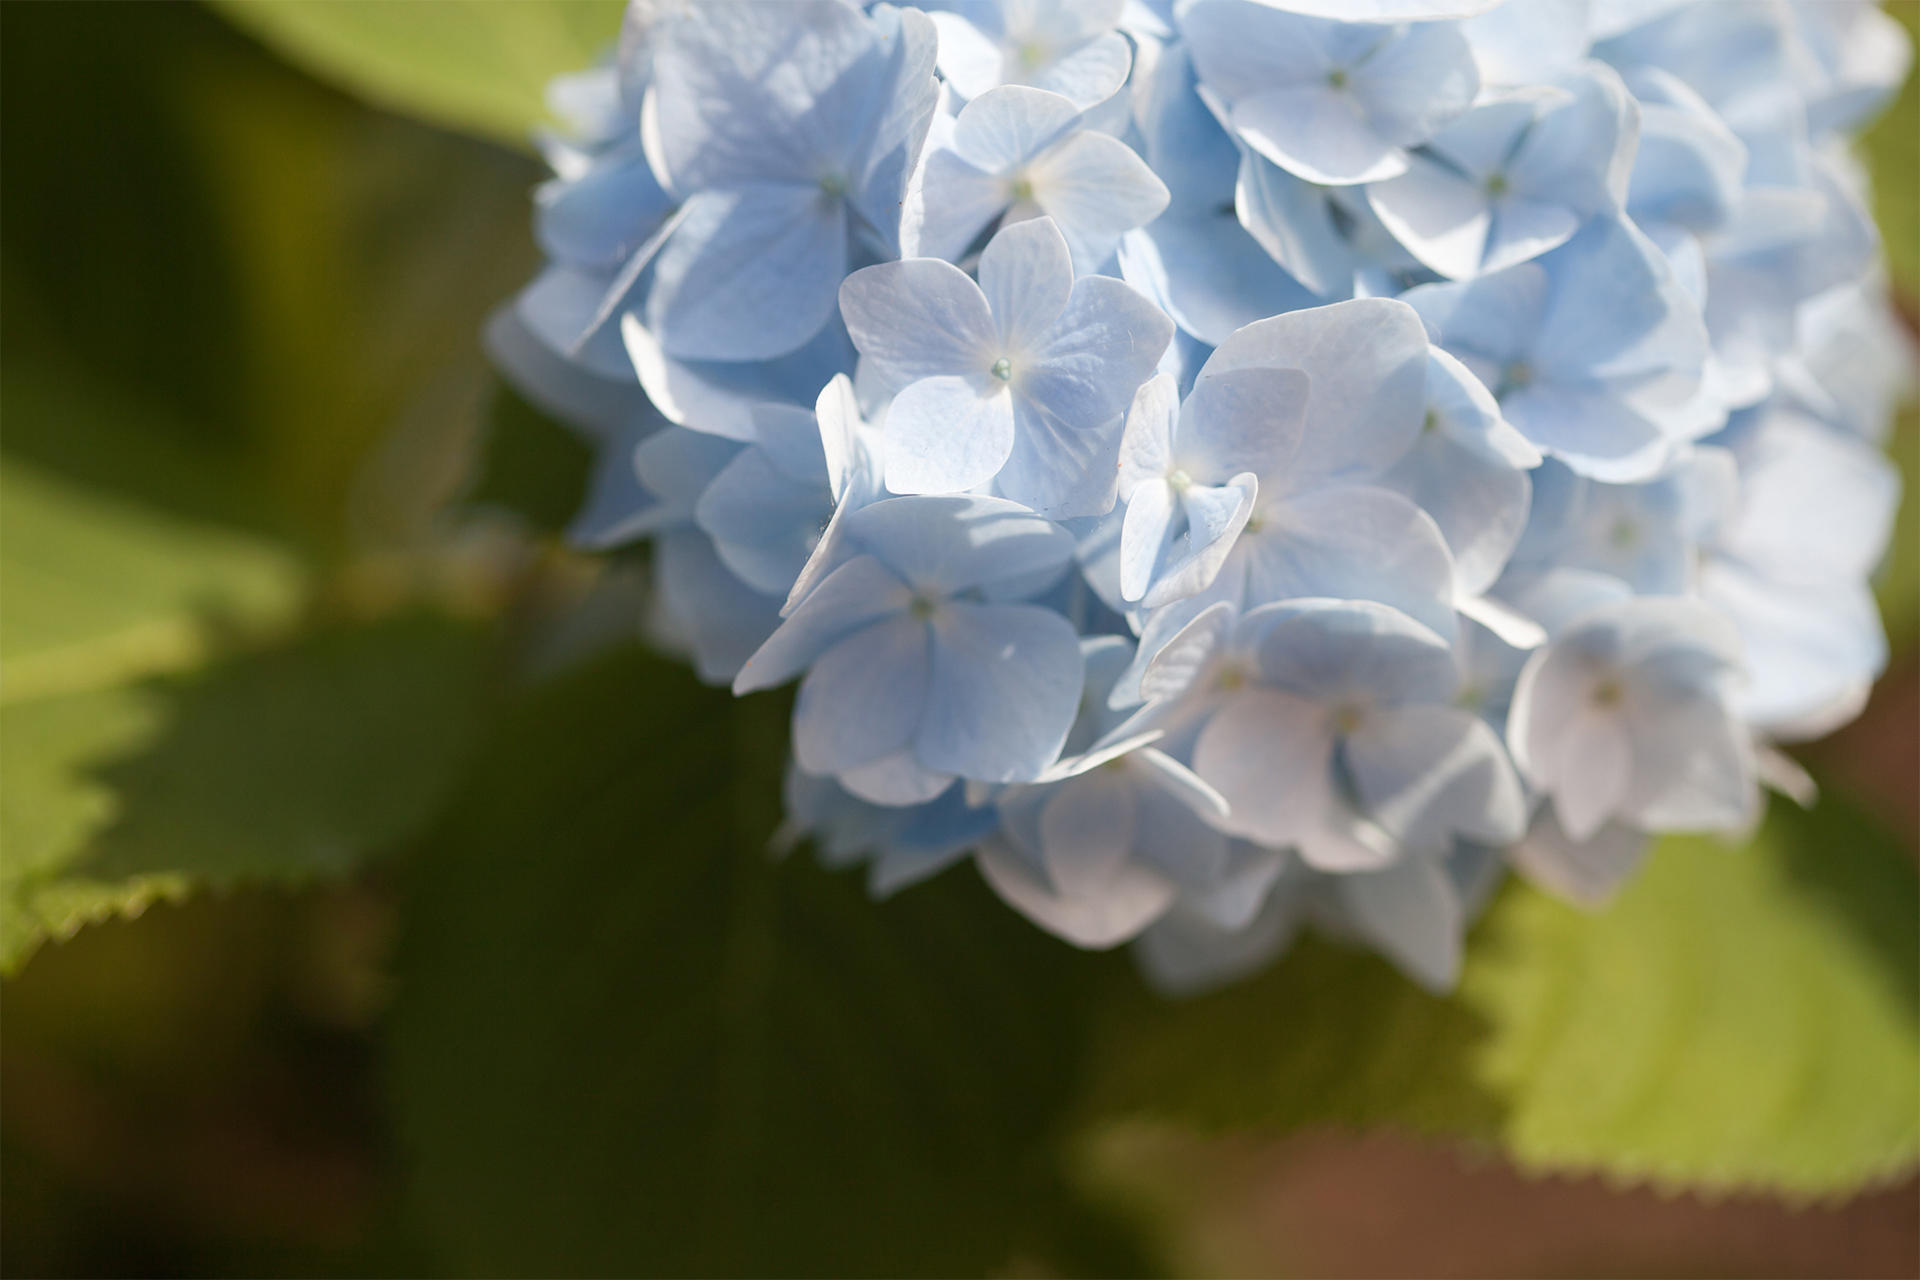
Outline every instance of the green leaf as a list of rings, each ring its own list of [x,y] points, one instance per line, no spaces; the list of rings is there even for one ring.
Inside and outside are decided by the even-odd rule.
[[[857,876],[827,873],[802,856],[775,863],[766,846],[777,819],[786,702],[702,688],[677,663],[620,653],[565,678],[505,724],[452,817],[418,862],[393,1014],[394,1094],[418,1215],[448,1270],[473,1274],[976,1274],[1007,1261],[1031,1207],[1052,1208],[1045,1148],[1078,1064],[1082,976],[1094,962],[1044,937],[993,900],[971,873],[951,873],[883,905],[869,901]]]
[[[209,651],[211,622],[228,629],[254,630],[284,624],[296,610],[306,587],[301,564],[280,546],[257,535],[167,512],[82,486],[32,464],[8,459],[0,468],[0,574],[7,586],[0,622],[0,699],[11,701],[40,694],[101,687],[131,676],[189,666]]]
[[[1862,138],[1862,147],[1874,179],[1873,211],[1886,250],[1890,275],[1897,291],[1909,299],[1920,298],[1920,172],[1914,163],[1913,140],[1920,129],[1920,77],[1909,76],[1888,108]],[[1906,27],[1909,37],[1920,42],[1920,9],[1908,4],[1888,4],[1885,12]]]
[[[1589,917],[1517,884],[1502,893],[1476,932],[1459,993],[1445,1000],[1417,992],[1376,959],[1312,942],[1264,976],[1206,998],[1117,1014],[1095,1111],[1099,1116],[1273,1132],[1318,1123],[1401,1127],[1495,1145],[1528,1170],[1594,1170],[1674,1187],[1766,1189],[1802,1197],[1845,1193],[1910,1166],[1920,1154],[1920,932],[1915,869],[1899,844],[1831,799],[1811,816],[1777,804],[1759,840],[1742,850],[1699,838],[1664,842],[1610,910]]]
[[[402,842],[426,825],[456,778],[481,715],[484,648],[470,629],[438,621],[413,620],[312,636],[292,645],[225,661],[190,676],[30,699],[0,706],[0,849],[0,972],[16,969],[46,937],[60,937],[109,914],[136,912],[157,896],[179,896],[195,886],[255,882],[291,883],[351,871],[361,859]]]
[[[519,146],[528,145],[534,127],[547,117],[543,94],[550,77],[588,67],[613,44],[620,26],[621,0],[439,0],[435,3],[356,3],[339,0],[213,0],[220,12],[304,69],[386,108]]]
[[[535,170],[523,157],[363,108],[285,67],[202,7],[130,8],[114,15],[50,7],[7,15],[7,102],[67,95],[73,111],[6,113],[4,326],[8,364],[0,395],[6,454],[0,473],[0,714],[0,969],[17,967],[41,939],[200,883],[335,874],[415,831],[452,779],[478,713],[480,636],[447,627],[445,644],[401,629],[296,639],[323,607],[364,619],[401,610],[428,592],[462,610],[495,608],[519,562],[500,538],[469,538],[447,509],[466,487],[488,377],[477,337],[487,311],[532,269],[525,194]],[[69,94],[74,66],[88,66],[87,93]],[[152,684],[152,677],[205,670],[205,677]]]
[[[46,937],[65,937],[88,922],[116,913],[136,914],[157,896],[176,897],[187,891],[183,877],[162,875],[108,883],[65,875],[69,863],[95,833],[111,822],[118,806],[113,788],[89,774],[90,764],[135,748],[151,738],[164,716],[154,699],[143,693],[112,687],[0,706],[0,840],[0,973],[16,970]]]

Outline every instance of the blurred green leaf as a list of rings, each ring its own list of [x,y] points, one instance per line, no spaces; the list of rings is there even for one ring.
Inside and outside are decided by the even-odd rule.
[[[394,1094],[421,1220],[450,1270],[472,1274],[976,1274],[1006,1261],[1030,1212],[1050,1209],[1045,1147],[1078,1065],[1082,975],[1100,963],[1062,947],[1004,909],[971,874],[950,874],[882,905],[869,901],[859,881],[798,857],[776,864],[766,846],[777,819],[786,702],[700,687],[680,665],[626,652],[565,677],[504,725],[447,823],[418,862],[393,1016]]]
[[[434,3],[380,3],[364,0],[212,0],[219,11],[302,68],[386,108],[518,146],[527,146],[535,126],[547,117],[543,94],[552,76],[585,68],[611,47],[619,31],[622,0],[438,0]]]
[[[1862,139],[1862,150],[1873,180],[1873,208],[1886,254],[1895,296],[1910,330],[1920,320],[1920,143],[1920,77],[1909,76],[1893,103]],[[1920,639],[1920,505],[1912,497],[1920,488],[1920,408],[1911,400],[1895,425],[1887,447],[1902,474],[1905,490],[1888,557],[1876,586],[1894,651],[1899,654]],[[1886,8],[1920,44],[1920,4],[1889,4]]]
[[[0,715],[7,765],[0,814],[0,968],[16,966],[43,936],[202,882],[339,873],[425,823],[455,771],[477,712],[477,636],[452,632],[444,645],[392,631],[296,638],[322,607],[364,618],[405,609],[424,594],[491,609],[519,570],[515,548],[468,532],[448,510],[468,482],[488,378],[477,338],[485,314],[530,268],[526,192],[534,168],[521,156],[368,110],[283,66],[202,7],[46,6],[5,14],[4,212],[5,462],[0,468]],[[135,681],[211,665],[203,678],[162,685]]]
[[[0,579],[5,581],[4,603],[0,603],[0,700],[10,702],[25,697],[105,686],[133,676],[190,666],[211,647],[209,623],[249,630],[282,625],[297,612],[307,579],[300,562],[281,546],[253,534],[157,510],[76,483],[27,463],[10,460],[0,467]]]
[[[1901,476],[1903,492],[1886,556],[1874,583],[1893,653],[1897,656],[1909,650],[1920,637],[1920,503],[1914,500],[1920,492],[1920,405],[1911,404],[1897,418],[1886,447]]]
[[[1797,1196],[1840,1195],[1909,1167],[1920,1154],[1920,890],[1909,857],[1887,834],[1828,800],[1812,815],[1777,805],[1756,843],[1740,850],[1702,839],[1666,841],[1608,911],[1589,917],[1517,884],[1506,889],[1477,930],[1459,993],[1443,1001],[1393,978],[1382,961],[1315,942],[1259,978],[1197,1001],[1121,1010],[1099,1060],[1106,1066],[1095,1113],[1118,1118],[1273,1131],[1320,1123],[1399,1127],[1495,1144],[1525,1169],[1597,1171],[1672,1187],[1765,1189]]]
[[[65,937],[86,923],[117,913],[136,914],[157,896],[178,896],[187,890],[184,877],[165,874],[106,883],[67,877],[68,864],[114,816],[118,803],[112,788],[89,773],[91,764],[137,747],[151,738],[164,716],[152,696],[122,687],[110,687],[0,706],[0,837],[0,972],[13,972],[47,937]]]
[[[429,822],[458,774],[481,717],[484,646],[471,628],[427,619],[308,636],[292,645],[223,661],[190,676],[47,696],[0,705],[0,848],[0,970],[13,971],[41,942],[113,913],[137,911],[156,896],[178,896],[194,886],[256,881],[286,883],[351,872],[361,859],[404,841]]]
[[[1890,273],[1897,291],[1910,300],[1920,299],[1920,162],[1916,139],[1920,137],[1920,78],[1909,76],[1892,104],[1862,138],[1862,147],[1874,181],[1873,211],[1886,251]],[[1884,10],[1905,26],[1910,37],[1920,44],[1920,4],[1886,4]]]

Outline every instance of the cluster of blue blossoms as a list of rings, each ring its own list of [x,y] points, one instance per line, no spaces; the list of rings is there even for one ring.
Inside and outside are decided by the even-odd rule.
[[[1887,541],[1898,486],[1879,449],[1906,361],[1846,137],[1898,86],[1910,55],[1901,30],[1871,5],[1819,0],[935,0],[922,9],[832,0],[632,0],[614,58],[558,82],[536,229],[550,265],[493,324],[494,355],[528,396],[593,436],[599,467],[572,536],[589,549],[651,541],[656,636],[688,654],[702,678],[744,693],[796,680],[788,829],[889,893],[968,857],[1013,908],[1085,948],[1136,940],[1145,969],[1168,989],[1194,989],[1261,965],[1307,923],[1375,947],[1431,987],[1455,980],[1464,928],[1505,866],[1581,904],[1605,899],[1657,832],[1748,829],[1765,785],[1806,786],[1774,744],[1824,733],[1856,712],[1885,655],[1868,579]]]

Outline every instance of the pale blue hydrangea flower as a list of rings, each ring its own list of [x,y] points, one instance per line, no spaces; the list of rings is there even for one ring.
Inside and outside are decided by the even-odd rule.
[[[1417,22],[1467,18],[1488,12],[1504,0],[1252,0],[1264,7],[1315,17],[1335,19],[1348,23],[1366,24]]]
[[[1124,13],[1124,0],[947,0],[930,15],[939,34],[939,70],[946,83],[962,98],[974,98],[1004,84],[1028,85],[1065,96],[1080,110],[1108,100],[1125,83],[1132,61],[1131,47],[1117,29]]]
[[[1679,598],[1633,598],[1575,613],[1526,664],[1513,695],[1507,736],[1516,763],[1533,789],[1551,800],[1561,829],[1575,842],[1588,840],[1611,819],[1644,831],[1738,828],[1748,820],[1759,800],[1751,736],[1732,705],[1732,687],[1741,652],[1737,634],[1726,619],[1699,601]]]
[[[1588,218],[1618,211],[1624,204],[1638,126],[1637,107],[1615,72],[1596,63],[1556,81],[1487,97],[1439,131],[1409,160],[1406,172],[1369,185],[1366,195],[1375,214],[1417,259],[1443,276],[1462,280],[1531,259],[1566,242]]]
[[[1062,616],[1040,607],[1000,601],[998,589],[1031,595],[1036,575],[1055,578],[1072,557],[1072,542],[1057,526],[1004,499],[957,495],[884,499],[853,513],[842,526],[852,555],[804,596],[733,682],[737,693],[776,686],[805,671],[793,720],[795,760],[807,773],[836,776],[854,794],[885,804],[932,799],[956,777],[995,782],[1032,780],[1058,757],[1080,700],[1083,667],[1077,635]]]
[[[820,428],[813,413],[789,406],[765,403],[753,413],[754,442],[741,449],[709,482],[695,503],[693,522],[712,538],[721,561],[746,584],[767,595],[785,596],[815,549],[832,514],[834,503]]]
[[[1248,233],[1276,262],[1321,299],[1336,300],[1354,296],[1359,277],[1374,265],[1365,249],[1356,243],[1360,214],[1372,215],[1362,188],[1328,186],[1298,177],[1248,147],[1242,155],[1233,196],[1238,216]]]
[[[823,383],[834,375],[854,372],[857,353],[837,316],[796,351],[769,360],[738,362],[681,360],[667,353],[634,312],[623,316],[619,329],[631,370],[652,406],[667,420],[706,433],[743,441],[755,439],[754,414],[759,406],[770,403],[806,407],[814,402]]]
[[[1454,567],[1444,536],[1432,517],[1382,481],[1416,444],[1425,422],[1429,346],[1417,315],[1397,300],[1361,299],[1265,319],[1234,334],[1209,357],[1171,429],[1165,408],[1144,405],[1126,517],[1140,532],[1121,540],[1120,580],[1196,592],[1152,612],[1144,622],[1138,668],[1177,630],[1215,600],[1245,608],[1300,597],[1358,598],[1389,603],[1445,636],[1454,631]],[[1253,490],[1250,511],[1243,519],[1207,489]],[[1173,508],[1171,496],[1198,481],[1202,506]],[[1156,467],[1164,484],[1143,483]]]
[[[1507,852],[1516,869],[1534,883],[1579,906],[1594,909],[1604,906],[1639,864],[1652,840],[1645,831],[1617,822],[1607,822],[1586,838],[1578,841],[1567,834],[1553,805],[1540,806],[1526,835]]]
[[[868,884],[875,897],[886,897],[930,877],[963,858],[998,826],[998,816],[992,806],[968,804],[964,785],[957,781],[931,800],[911,805],[878,805],[855,796],[831,778],[812,776],[790,765],[782,792],[787,816],[775,846],[783,848],[802,838],[812,838],[823,862],[832,867],[850,866],[864,860],[869,862]]]
[[[1284,268],[1285,258],[1273,255],[1242,226],[1236,191],[1243,164],[1240,150],[1198,96],[1187,50],[1177,45],[1162,52],[1134,101],[1146,157],[1171,194],[1166,209],[1152,222],[1123,236],[1118,257],[1122,276],[1168,313],[1185,333],[1213,346],[1256,319],[1317,304],[1320,299]],[[1343,241],[1337,250],[1344,278],[1324,294],[1343,295],[1351,289],[1353,260]]]
[[[998,493],[1056,517],[1101,514],[1113,505],[1123,416],[1136,388],[1148,377],[1173,333],[1171,321],[1123,282],[1098,275],[1075,279],[1066,244],[1050,218],[1013,224],[997,234],[980,257],[978,284],[948,262],[927,258],[880,264],[853,274],[841,288],[842,309],[863,359],[895,393],[886,415],[886,485],[896,494],[960,492],[991,483]]]
[[[1871,443],[1883,443],[1891,428],[1899,400],[1914,390],[1915,351],[1891,305],[1884,281],[1871,275],[1835,288],[1801,305],[1796,316],[1794,348],[1777,363],[1775,370],[1783,400],[1835,429]]]
[[[982,873],[1003,897],[1030,917],[1081,947],[1107,947],[1131,938],[1168,907],[1182,887],[1204,892],[1215,887],[1229,871],[1229,837],[1220,829],[1227,816],[1227,802],[1185,766],[1152,745],[1152,735],[1129,734],[1124,715],[1109,708],[1109,691],[1131,658],[1132,642],[1112,636],[1083,640],[1088,682],[1067,756],[1036,783],[1008,789],[997,798],[1001,834],[983,844],[978,858]]]
[[[1454,986],[1464,954],[1464,932],[1499,877],[1499,856],[1479,846],[1462,844],[1444,858],[1413,858],[1376,872],[1318,873],[1290,854],[1267,880],[1252,915],[1225,920],[1192,899],[1182,899],[1142,935],[1137,953],[1148,979],[1166,994],[1181,995],[1202,991],[1250,974],[1269,963],[1307,926],[1343,940],[1378,950],[1414,980],[1437,992]]]
[[[542,138],[542,152],[556,175],[535,190],[535,236],[550,260],[583,271],[615,274],[639,251],[671,212],[673,203],[652,172],[639,137],[639,99],[621,85],[618,70],[612,66],[556,83],[557,106],[572,127],[566,134],[552,133]]]
[[[1199,0],[1180,11],[1179,20],[1204,89],[1220,102],[1230,129],[1247,145],[1287,171],[1314,183],[1345,184],[1375,181],[1407,171],[1408,148],[1424,142],[1472,103],[1479,84],[1472,53],[1458,26],[1448,23],[1381,26],[1352,24],[1290,13],[1250,0]]]
[[[882,3],[632,0],[617,58],[556,83],[535,230],[548,266],[489,326],[488,347],[527,397],[593,441],[597,465],[571,538],[589,549],[652,548],[654,636],[744,692],[800,677],[784,841],[807,836],[834,867],[866,860],[874,893],[895,892],[969,857],[1011,907],[1078,946],[1133,940],[1151,980],[1184,991],[1250,972],[1307,926],[1377,950],[1436,990],[1455,981],[1466,928],[1506,866],[1583,905],[1615,893],[1656,831],[1748,829],[1761,782],[1806,802],[1812,782],[1771,744],[1826,732],[1857,710],[1886,655],[1868,580],[1887,540],[1898,484],[1876,448],[1912,360],[1888,309],[1863,178],[1840,137],[1887,99],[1910,61],[1898,27],[1862,4],[1560,0],[943,0],[933,17]]]
[[[1480,13],[1468,16],[1461,27],[1472,51],[1483,86],[1507,87],[1548,82],[1572,69],[1586,56],[1591,44],[1589,0],[1509,0]]]
[[[984,231],[1038,216],[1050,217],[1069,245],[1076,269],[1083,273],[1100,270],[1110,260],[1123,233],[1152,221],[1168,204],[1168,190],[1140,156],[1116,137],[1083,126],[1080,108],[1069,98],[1041,89],[1015,85],[988,90],[961,109],[944,143],[931,149],[908,197],[905,236],[907,253],[959,261]]]
[[[1382,485],[1400,492],[1433,519],[1451,551],[1457,607],[1468,609],[1491,589],[1510,560],[1528,520],[1533,492],[1528,473],[1542,462],[1538,450],[1501,417],[1491,393],[1455,358],[1435,347],[1428,354],[1425,412],[1419,437],[1382,479]]]
[[[1532,518],[1509,559],[1506,573],[1509,584],[1522,583],[1539,574],[1562,568],[1611,575],[1642,595],[1683,595],[1695,589],[1699,548],[1708,531],[1721,519],[1737,481],[1732,457],[1723,449],[1698,447],[1656,478],[1633,484],[1609,484],[1582,477],[1559,463],[1549,462],[1533,474],[1534,498]]]
[[[1810,131],[1825,133],[1856,129],[1866,124],[1892,98],[1911,70],[1912,47],[1901,25],[1871,0],[1791,0],[1787,13],[1797,39],[1793,64],[1797,90],[1805,101]]]
[[[1640,137],[1629,182],[1627,206],[1635,222],[1672,256],[1675,235],[1703,236],[1727,225],[1739,203],[1748,155],[1739,138],[1695,91],[1671,74],[1655,67],[1629,70],[1626,81],[1640,107]]]
[[[1229,830],[1265,846],[1292,846],[1316,869],[1337,872],[1386,867],[1413,851],[1445,852],[1458,836],[1497,846],[1517,838],[1526,822],[1522,793],[1498,737],[1484,721],[1453,703],[1460,676],[1447,641],[1389,606],[1350,600],[1303,600],[1260,607],[1237,619],[1230,605],[1213,605],[1155,655],[1141,684],[1149,704],[1134,723],[1177,726],[1190,745],[1192,770],[1227,799]]]
[[[840,281],[860,251],[888,255],[897,251],[900,209],[909,172],[932,115],[937,92],[933,74],[936,38],[931,22],[918,10],[882,7],[869,16],[833,0],[800,0],[774,5],[723,0],[697,5],[665,32],[653,55],[653,132],[648,144],[656,173],[680,205],[653,265],[643,313],[665,352],[686,359],[752,360],[781,355],[802,345],[830,319]]]
[[[1304,414],[1307,378],[1297,370],[1253,369],[1226,374],[1199,384],[1185,406],[1177,400],[1173,379],[1163,372],[1144,385],[1131,408],[1120,464],[1119,498],[1125,505],[1120,538],[1119,591],[1123,601],[1148,609],[1191,596],[1210,586],[1254,510],[1259,477],[1245,467],[1271,461],[1246,449],[1250,410],[1268,416],[1296,434]]]
[[[1717,427],[1725,412],[1705,384],[1709,342],[1701,317],[1657,250],[1629,223],[1613,216],[1590,221],[1570,242],[1542,258],[1464,282],[1421,286],[1405,295],[1444,346],[1494,392],[1503,417],[1543,452],[1594,478],[1623,481],[1651,476],[1668,464],[1682,446]]]
[[[1745,414],[1721,436],[1739,472],[1739,485],[1723,517],[1707,532],[1699,593],[1728,619],[1740,632],[1744,679],[1735,697],[1745,718],[1772,738],[1790,740],[1820,736],[1852,718],[1886,663],[1886,639],[1868,581],[1888,542],[1899,495],[1899,477],[1880,451],[1789,408],[1777,407]]]
[[[631,464],[652,504],[621,532],[628,537],[644,532],[653,537],[654,567],[665,637],[689,651],[701,680],[719,684],[730,682],[748,656],[770,635],[779,619],[779,597],[755,590],[728,569],[710,537],[694,523],[700,495],[743,449],[739,443],[670,425],[651,436],[632,451]]]
[[[1838,431],[1872,443],[1884,443],[1900,400],[1916,390],[1914,372],[1920,363],[1881,278],[1870,273],[1861,280],[1852,280],[1802,304],[1795,320],[1793,348],[1774,368],[1782,400]]]

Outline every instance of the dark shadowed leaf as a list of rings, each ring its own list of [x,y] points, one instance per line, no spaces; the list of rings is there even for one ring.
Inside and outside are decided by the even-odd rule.
[[[393,1026],[395,1089],[417,1211],[450,1269],[477,1274],[975,1274],[1005,1262],[1052,1185],[1046,1147],[1079,1062],[1082,977],[1101,967],[1039,934],[991,899],[971,872],[952,873],[882,905],[869,901],[857,877],[823,871],[802,855],[776,864],[766,846],[777,816],[786,704],[774,696],[737,701],[662,660],[623,653],[563,679],[504,727],[451,820],[419,862]]]

